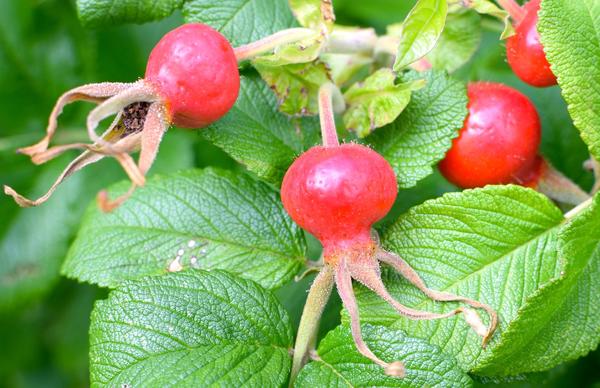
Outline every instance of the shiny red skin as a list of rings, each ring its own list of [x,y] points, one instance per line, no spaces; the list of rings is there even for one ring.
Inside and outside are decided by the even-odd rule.
[[[468,85],[468,115],[458,137],[453,141],[453,145],[439,166],[441,173],[452,183],[462,188],[482,187],[488,184],[502,184],[515,183],[525,185],[531,185],[539,169],[538,149],[541,139],[541,128],[539,116],[533,103],[524,95],[518,91],[503,84],[484,82],[476,82]]]
[[[156,87],[165,100],[173,124],[186,128],[196,128],[203,127],[217,120],[229,111],[237,99],[240,83],[237,61],[230,43],[220,33],[208,26],[196,23],[183,25],[167,33],[152,50],[146,68],[145,79]]]
[[[383,157],[373,150],[363,145],[351,143],[333,147],[315,146],[300,156],[289,168],[283,180],[281,191],[283,205],[294,221],[321,241],[325,257],[341,250],[350,249],[358,245],[371,243],[370,231],[373,224],[385,216],[391,208],[397,195],[397,182],[393,169]]]
[[[538,12],[540,8],[540,0],[532,0],[524,6],[525,14],[524,19],[515,27],[515,34],[507,40],[507,56],[508,62],[514,72],[522,81],[533,86],[540,87],[546,87],[558,84],[557,80],[551,69],[544,52],[536,26],[538,21]]]

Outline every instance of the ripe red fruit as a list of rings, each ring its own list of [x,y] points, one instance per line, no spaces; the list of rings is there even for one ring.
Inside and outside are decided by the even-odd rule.
[[[397,194],[397,184],[395,174],[388,162],[380,155],[368,147],[352,143],[334,147],[315,146],[303,154],[295,161],[286,174],[282,184],[281,195],[284,206],[293,219],[302,227],[314,235],[322,242],[326,257],[331,256],[337,250],[350,248],[355,245],[363,245],[371,242],[371,226],[386,215],[392,207]]]
[[[541,0],[532,0],[524,6],[525,15],[522,20],[518,22],[515,28],[515,34],[507,40],[507,56],[508,62],[515,74],[524,82],[537,87],[544,87],[556,85],[557,81],[555,75],[553,74],[543,49],[537,29],[538,15]]]
[[[488,306],[470,299],[429,289],[420,277],[402,258],[379,247],[371,232],[372,225],[386,215],[391,208],[397,195],[397,181],[391,166],[383,157],[368,147],[356,144],[344,144],[329,147],[315,146],[298,158],[287,171],[282,184],[281,197],[285,208],[293,219],[302,227],[317,237],[323,245],[323,257],[325,265],[318,277],[326,278],[333,273],[339,294],[350,317],[352,334],[359,352],[384,368],[387,374],[399,377],[404,376],[404,366],[400,361],[386,362],[374,355],[362,339],[357,303],[352,288],[352,279],[359,281],[393,306],[398,313],[412,319],[439,319],[462,313],[467,323],[487,342],[497,325],[497,314]],[[460,301],[472,307],[485,309],[490,316],[489,327],[485,326],[476,312],[470,308],[460,307],[444,314],[415,310],[401,304],[390,295],[382,281],[379,266],[380,261],[390,265],[431,299],[441,301]]]
[[[532,185],[539,174],[541,159],[537,156],[541,138],[541,128],[539,116],[533,103],[524,95],[518,91],[502,84],[485,82],[475,82],[468,85],[468,115],[457,139],[453,140],[453,145],[439,165],[441,173],[452,183],[462,188],[482,187],[488,184],[500,184],[515,183],[523,185]]]
[[[228,112],[235,102],[239,91],[240,81],[236,57],[230,44],[221,34],[210,27],[202,24],[193,23],[184,25],[166,34],[153,49],[148,60],[145,76],[145,80],[156,86],[157,91],[165,100],[172,117],[172,123],[180,127],[191,128],[203,127],[215,121]]]
[[[109,201],[105,192],[99,193],[99,204],[103,210],[111,210],[128,198],[136,187],[144,185],[145,175],[154,161],[163,135],[171,124],[189,128],[203,127],[222,117],[233,105],[237,98],[240,82],[236,58],[232,47],[220,33],[206,25],[194,23],[180,26],[167,34],[160,40],[150,54],[144,79],[131,83],[104,83],[84,85],[66,92],[58,100],[50,116],[46,136],[37,144],[18,150],[32,158],[33,163],[41,164],[70,149],[83,149],[83,153],[69,164],[48,192],[37,200],[30,200],[16,193],[12,188],[5,186],[5,193],[12,196],[21,207],[36,206],[46,201],[61,182],[76,171],[109,155],[114,156],[122,166],[132,181],[132,186],[126,194],[113,201]],[[93,144],[75,143],[48,148],[56,130],[58,117],[65,105],[78,100],[90,101],[99,105],[88,114],[87,129]],[[117,115],[110,127],[99,137],[95,129],[102,120],[113,115]],[[139,149],[140,155],[137,164],[129,154]]]

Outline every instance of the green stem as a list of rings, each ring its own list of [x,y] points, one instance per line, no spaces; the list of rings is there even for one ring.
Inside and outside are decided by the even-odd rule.
[[[295,343],[292,367],[289,382],[291,388],[300,370],[305,363],[310,351],[314,349],[316,342],[319,325],[321,316],[329,298],[334,284],[334,276],[333,271],[330,266],[325,265],[315,279],[310,289],[304,309],[301,318]]]
[[[249,60],[255,57],[272,51],[276,48],[282,45],[296,42],[314,35],[316,33],[312,29],[302,28],[292,28],[290,29],[283,30],[259,40],[245,45],[234,48],[234,52],[238,62]]]

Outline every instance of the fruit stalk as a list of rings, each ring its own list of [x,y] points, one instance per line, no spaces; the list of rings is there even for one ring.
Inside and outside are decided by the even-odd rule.
[[[289,29],[283,30],[254,42],[234,48],[234,52],[238,62],[249,60],[255,57],[272,51],[276,48],[282,45],[296,42],[309,37],[316,33],[312,30],[307,28],[293,28]]]
[[[538,181],[536,189],[550,198],[562,203],[576,206],[590,198],[590,196],[577,185],[547,162],[545,159],[542,163],[540,176]]]
[[[322,137],[323,145],[326,147],[338,146],[339,144],[335,123],[333,102],[334,98],[334,94],[336,91],[336,87],[331,83],[329,82],[322,85],[319,90],[318,97],[319,115]]]
[[[289,385],[291,388],[300,370],[305,363],[309,352],[314,349],[320,321],[322,314],[333,289],[334,279],[333,271],[330,266],[325,265],[316,277],[310,289],[302,314],[295,343],[292,367],[290,376]]]
[[[521,6],[514,0],[497,0],[500,7],[507,11],[510,16],[515,24],[519,24],[519,22],[525,17],[525,12]]]

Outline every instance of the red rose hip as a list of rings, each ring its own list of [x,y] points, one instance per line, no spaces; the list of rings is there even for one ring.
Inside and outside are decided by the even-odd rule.
[[[147,65],[145,79],[154,85],[167,103],[168,109],[172,116],[172,123],[180,127],[191,128],[203,127],[215,121],[228,112],[237,99],[240,83],[236,57],[230,44],[220,33],[206,25],[194,23],[184,25],[166,34],[152,50]]]
[[[303,154],[295,161],[286,174],[282,184],[281,195],[284,206],[293,219],[302,227],[317,237],[322,242],[326,257],[336,250],[371,242],[371,226],[386,215],[392,207],[397,194],[397,184],[395,175],[389,163],[381,156],[370,148],[357,144],[350,143],[335,147],[315,146]]]
[[[128,198],[137,186],[145,185],[145,176],[155,158],[163,135],[171,124],[187,128],[200,128],[212,123],[227,113],[235,102],[239,91],[240,81],[236,57],[230,44],[219,32],[203,24],[192,23],[183,25],[166,34],[153,49],[148,60],[145,78],[132,83],[104,83],[84,85],[66,92],[58,100],[50,116],[46,137],[36,144],[18,151],[31,157],[34,163],[41,164],[72,148],[85,150],[63,172],[46,194],[36,200],[30,200],[20,195],[8,186],[4,186],[5,193],[12,196],[21,207],[36,206],[46,201],[62,181],[80,169],[107,156],[115,156],[133,183],[130,190],[116,200],[110,201],[104,191],[99,194],[98,201],[101,208],[106,211],[112,210]],[[78,100],[85,100],[99,104],[87,117],[87,128],[92,144],[78,143],[48,147],[57,127],[57,119],[65,105]],[[109,128],[101,136],[96,133],[97,126],[104,118],[117,115]],[[140,149],[139,159],[136,163],[129,154]]]
[[[506,48],[508,62],[513,71],[522,81],[533,86],[540,87],[544,87],[556,85],[556,78],[551,69],[543,49],[537,29],[538,15],[541,0],[532,0],[524,6],[524,17],[519,21],[515,28],[515,33],[512,37],[508,38]]]
[[[391,208],[397,196],[397,183],[394,171],[387,161],[375,151],[365,146],[357,144],[337,145],[337,137],[332,135],[326,142],[327,146],[316,146],[301,155],[288,170],[282,183],[281,194],[283,205],[295,222],[318,238],[323,246],[324,266],[309,293],[309,301],[315,300],[316,306],[305,307],[305,311],[318,311],[326,302],[320,298],[329,296],[325,284],[334,280],[343,303],[350,317],[352,333],[358,352],[384,368],[388,375],[403,377],[405,372],[404,365],[399,361],[386,362],[378,358],[368,347],[362,338],[358,308],[352,288],[352,279],[359,281],[389,303],[400,314],[412,319],[440,319],[461,313],[469,325],[487,341],[497,325],[497,314],[488,306],[474,300],[429,289],[420,277],[402,258],[381,248],[371,232],[372,225],[386,215]],[[389,264],[431,299],[441,301],[460,301],[472,307],[484,309],[490,316],[489,327],[485,326],[476,312],[469,307],[459,307],[447,313],[441,314],[416,310],[403,305],[390,295],[381,279],[379,262]],[[297,357],[302,358],[307,345],[300,333],[297,342]],[[333,119],[327,120],[329,129],[334,130]],[[305,321],[300,321],[301,329],[307,327]],[[320,109],[321,113],[328,109]]]
[[[449,181],[462,188],[482,187],[488,184],[500,184],[515,183],[527,185],[534,181],[539,167],[538,149],[541,141],[541,126],[539,116],[534,105],[525,95],[514,89],[502,84],[486,82],[476,82],[468,85],[468,115],[458,137],[453,142],[452,147],[439,165],[441,172]]]

